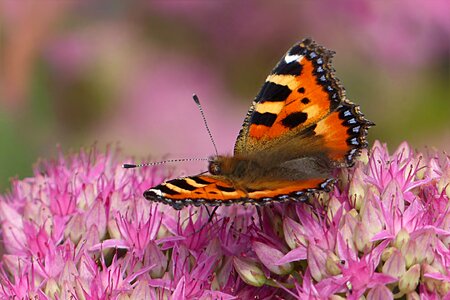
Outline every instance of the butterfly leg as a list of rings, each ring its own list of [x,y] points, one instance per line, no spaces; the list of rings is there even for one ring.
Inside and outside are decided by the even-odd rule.
[[[215,213],[219,207],[220,206],[215,206],[211,212],[208,209],[206,205],[205,208],[209,216],[208,220],[206,224],[209,224],[212,220],[215,214]]]
[[[263,230],[263,226],[262,215],[261,207],[257,205],[255,206],[258,217],[259,225],[261,230]]]
[[[206,210],[208,214],[208,221],[203,224],[202,224],[200,228],[192,233],[192,235],[200,232],[210,223],[211,223],[214,216],[216,212],[219,207],[220,206],[215,206],[211,212],[209,211],[207,206],[205,205],[204,207]]]

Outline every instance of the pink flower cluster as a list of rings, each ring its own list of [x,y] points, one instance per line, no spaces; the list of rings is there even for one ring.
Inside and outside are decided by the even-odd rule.
[[[353,168],[336,171],[340,182],[330,194],[317,194],[309,203],[288,203],[262,207],[258,213],[253,206],[234,206],[220,208],[210,223],[205,209],[192,207],[177,211],[167,206],[148,203],[142,196],[143,190],[158,183],[169,174],[160,169],[146,168],[131,170],[122,169],[118,151],[111,150],[101,153],[94,149],[49,162],[40,162],[33,177],[13,182],[11,193],[0,198],[1,243],[0,298],[16,297],[20,299],[248,299],[256,297],[260,299],[361,299],[392,299],[404,296],[410,299],[450,299],[450,216],[448,212],[450,193],[450,157],[433,151],[425,155],[413,152],[405,142],[390,156],[386,146],[376,142],[370,154],[364,153]]]

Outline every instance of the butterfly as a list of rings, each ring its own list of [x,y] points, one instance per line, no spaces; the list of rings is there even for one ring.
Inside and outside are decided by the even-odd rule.
[[[310,39],[305,39],[289,49],[269,75],[253,102],[245,118],[235,144],[233,156],[216,155],[209,158],[208,174],[203,174],[178,178],[166,181],[145,191],[143,196],[149,200],[171,205],[174,209],[180,209],[188,205],[228,205],[236,203],[251,203],[260,205],[291,200],[304,201],[314,192],[330,190],[335,180],[332,175],[333,169],[352,166],[361,150],[369,145],[366,140],[368,129],[375,124],[366,119],[357,106],[346,98],[345,91],[335,76],[331,62],[334,52],[322,47]]]

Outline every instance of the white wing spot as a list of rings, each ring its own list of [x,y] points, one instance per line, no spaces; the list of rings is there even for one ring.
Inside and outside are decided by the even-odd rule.
[[[154,189],[150,189],[149,192],[153,192],[157,195],[162,197],[163,195],[164,194],[160,191],[162,190]]]
[[[302,58],[304,57],[301,55],[294,55],[286,54],[284,58],[284,59],[286,63],[287,64],[291,63],[295,61],[297,61]]]

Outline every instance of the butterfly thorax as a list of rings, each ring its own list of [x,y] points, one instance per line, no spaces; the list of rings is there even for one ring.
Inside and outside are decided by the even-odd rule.
[[[272,160],[270,156],[258,155],[260,156],[239,156],[215,156],[210,158],[208,170],[211,174],[224,177],[236,184],[239,183],[251,183],[271,181],[277,180],[290,181],[329,176],[332,168],[325,157],[317,156],[308,156],[295,159],[282,161]]]
[[[208,170],[213,175],[218,175],[227,177],[232,180],[240,180],[244,179],[251,180],[258,177],[261,173],[263,168],[257,161],[249,158],[244,157],[228,156],[215,156],[210,158]]]

